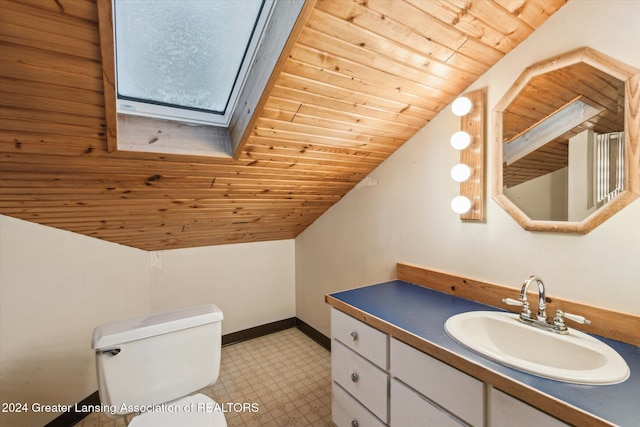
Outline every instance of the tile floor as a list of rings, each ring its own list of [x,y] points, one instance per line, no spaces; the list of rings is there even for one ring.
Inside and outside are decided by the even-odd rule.
[[[217,383],[202,391],[224,407],[230,408],[237,403],[257,404],[258,411],[236,412],[232,410],[226,413],[228,426],[282,427],[287,426],[333,426],[331,419],[331,394],[330,353],[296,328],[294,328],[223,347],[222,351],[220,375]],[[113,420],[102,414],[96,413],[88,416],[78,423],[76,427],[124,427],[124,419]]]

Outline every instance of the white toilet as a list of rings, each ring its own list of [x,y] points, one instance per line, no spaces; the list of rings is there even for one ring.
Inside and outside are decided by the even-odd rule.
[[[209,397],[199,393],[191,394],[216,382],[219,372],[221,352],[221,322],[224,314],[213,303],[99,326],[93,331],[93,344],[96,354],[98,385],[101,404],[114,412],[113,416],[141,413],[131,420],[129,427],[167,427],[171,426],[212,427],[227,426],[221,407]]]

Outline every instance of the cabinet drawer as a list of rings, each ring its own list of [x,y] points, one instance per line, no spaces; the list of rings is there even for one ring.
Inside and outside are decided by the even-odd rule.
[[[391,382],[390,418],[390,425],[393,427],[430,427],[434,426],[443,427],[458,427],[465,426],[446,412],[434,406],[423,397],[394,378]]]
[[[569,427],[565,423],[531,406],[496,389],[491,388],[488,421],[489,427],[509,427],[514,425],[514,420],[517,420],[517,425],[521,427],[537,427],[541,426],[548,427]]]
[[[371,327],[352,317],[332,308],[331,311],[331,332],[332,338],[337,340],[358,353],[378,366],[384,369],[388,369],[387,344],[387,335]]]
[[[466,374],[395,339],[391,339],[390,362],[393,375],[419,392],[468,423],[474,426],[483,426],[483,383]]]
[[[387,401],[388,377],[387,373],[383,371],[336,340],[332,340],[332,380],[336,382],[379,418],[386,423],[388,414]]]
[[[384,427],[384,424],[343,389],[333,381],[332,388],[332,421],[339,427]]]

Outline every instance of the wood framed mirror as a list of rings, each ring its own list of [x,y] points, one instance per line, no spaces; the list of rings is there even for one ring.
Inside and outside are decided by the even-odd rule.
[[[621,62],[590,48],[583,48],[543,61],[528,67],[494,108],[495,135],[491,161],[493,174],[492,198],[527,231],[549,231],[586,234],[629,204],[640,196],[640,70]]]

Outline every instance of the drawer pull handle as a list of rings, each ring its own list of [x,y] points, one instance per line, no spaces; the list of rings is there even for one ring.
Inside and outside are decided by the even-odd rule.
[[[354,419],[354,420],[351,421],[351,426],[354,427],[358,427],[359,425],[358,421]]]
[[[121,351],[121,349],[119,348],[112,348],[108,349],[97,350],[96,353],[97,354],[109,354],[110,356],[114,356],[118,355]]]
[[[354,383],[357,382],[358,382],[359,378],[358,374],[355,372],[354,371],[351,375],[351,379]]]
[[[353,340],[353,341],[357,341],[359,337],[357,332],[356,331],[352,331],[354,332],[350,332],[352,333],[350,334]]]

